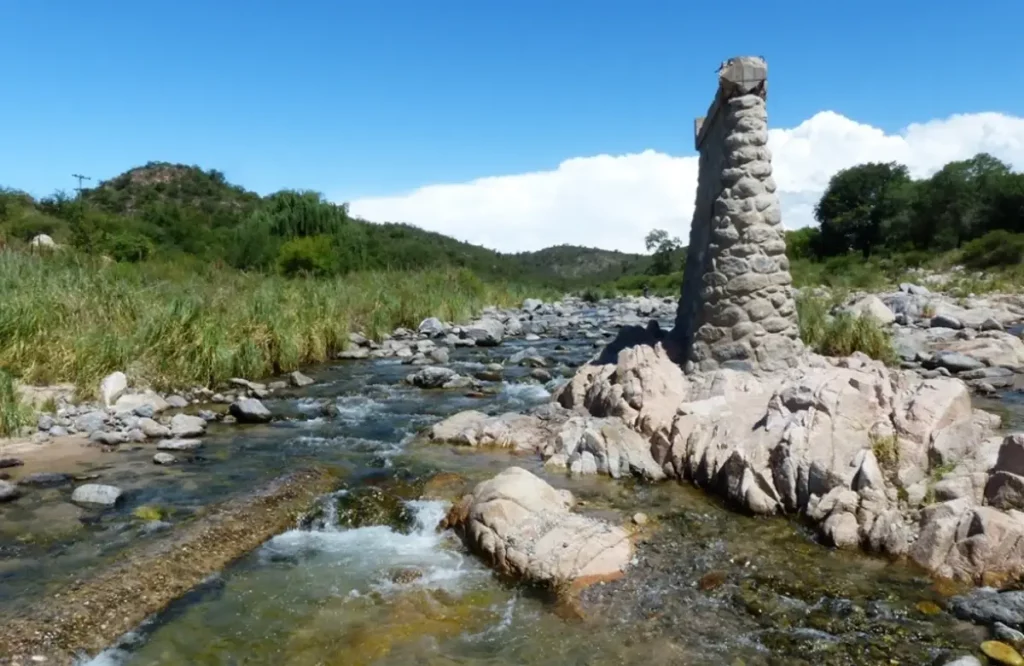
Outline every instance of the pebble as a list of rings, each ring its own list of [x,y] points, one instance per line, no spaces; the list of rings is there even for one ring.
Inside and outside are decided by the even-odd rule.
[[[632,517],[633,523],[639,526],[644,526],[649,522],[649,518],[646,514],[641,512],[636,512]]]
[[[1024,658],[1011,646],[1000,641],[990,640],[982,643],[980,647],[983,653],[991,659],[1008,666],[1024,666]]]
[[[168,465],[173,464],[177,462],[177,458],[170,453],[164,452],[157,452],[153,457],[153,463],[160,465]]]

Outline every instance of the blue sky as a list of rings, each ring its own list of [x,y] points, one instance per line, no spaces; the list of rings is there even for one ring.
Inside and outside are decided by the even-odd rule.
[[[718,62],[736,54],[764,55],[770,64],[770,121],[773,127],[793,127],[825,109],[892,134],[912,122],[983,111],[1019,115],[1024,105],[1019,77],[1024,61],[1019,43],[1024,7],[1020,0],[989,0],[974,3],[904,0],[828,3],[807,1],[691,3],[680,0],[412,0],[264,2],[0,0],[0,54],[5,92],[0,109],[0,183],[39,194],[73,186],[73,171],[104,179],[149,160],[178,161],[226,171],[228,179],[264,193],[284,187],[314,188],[340,201],[397,194],[427,185],[554,169],[566,158],[653,151],[676,156],[692,154],[691,125],[711,101]]]

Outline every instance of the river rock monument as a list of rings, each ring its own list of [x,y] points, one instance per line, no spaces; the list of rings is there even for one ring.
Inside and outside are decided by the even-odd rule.
[[[761,57],[737,57],[724,62],[720,69],[718,90],[706,116],[695,122],[695,140],[699,155],[699,178],[683,284],[673,337],[687,370],[711,371],[721,367],[770,371],[796,366],[803,355],[781,220],[781,210],[772,173],[771,154],[767,144],[767,64]]]

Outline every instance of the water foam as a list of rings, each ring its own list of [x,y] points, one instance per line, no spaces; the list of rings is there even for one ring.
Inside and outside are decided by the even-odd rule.
[[[264,563],[301,559],[304,566],[334,570],[341,569],[349,580],[361,580],[371,588],[384,590],[415,585],[435,587],[457,588],[467,575],[482,572],[481,568],[455,550],[445,547],[450,537],[436,529],[449,507],[445,502],[429,500],[415,500],[406,502],[414,517],[414,528],[407,534],[397,532],[387,526],[371,526],[352,529],[341,529],[326,515],[323,528],[315,530],[292,529],[274,537],[261,548],[258,556]],[[415,568],[423,574],[408,583],[396,583],[386,578],[389,571],[402,568]]]

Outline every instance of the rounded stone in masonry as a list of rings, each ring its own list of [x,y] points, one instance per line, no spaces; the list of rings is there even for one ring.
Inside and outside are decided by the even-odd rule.
[[[761,117],[756,114],[750,114],[738,117],[734,116],[725,118],[727,122],[732,121],[732,130],[735,132],[756,132],[764,130],[766,123],[766,117]]]
[[[755,210],[749,210],[730,216],[730,219],[737,227],[741,229],[749,227],[759,223],[763,221],[763,216]]]
[[[729,281],[726,287],[727,292],[731,294],[747,294],[758,290],[768,286],[770,279],[774,279],[777,276],[766,277],[765,275],[754,273],[749,273],[735,277]]]
[[[729,305],[724,308],[718,309],[713,309],[707,316],[708,322],[714,326],[719,326],[730,327],[747,320],[747,312],[742,308],[736,305]]]
[[[735,256],[724,256],[715,261],[715,269],[730,278],[749,272],[752,268],[752,264],[746,260]],[[767,271],[758,271],[762,273]]]
[[[785,241],[781,239],[766,241],[760,246],[763,252],[768,255],[784,255],[786,250]]]
[[[731,150],[743,146],[763,146],[767,144],[768,137],[767,131],[744,132],[734,132],[725,137],[724,141],[726,148]]]

